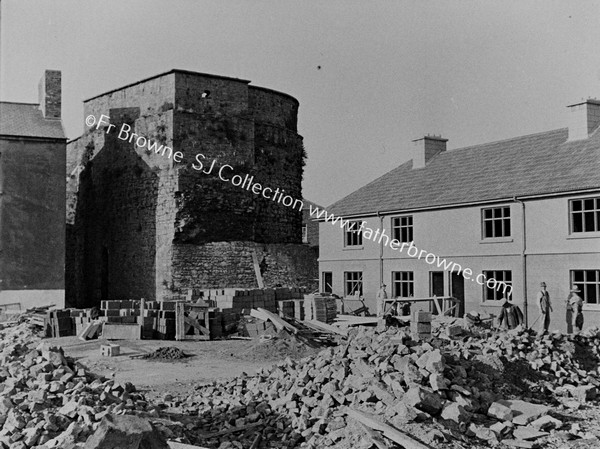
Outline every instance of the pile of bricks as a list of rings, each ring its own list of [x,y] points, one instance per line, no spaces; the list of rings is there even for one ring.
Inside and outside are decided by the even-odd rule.
[[[309,294],[304,296],[304,315],[306,320],[315,320],[327,323],[333,322],[337,315],[337,306],[336,299],[330,296],[323,296],[316,294]]]

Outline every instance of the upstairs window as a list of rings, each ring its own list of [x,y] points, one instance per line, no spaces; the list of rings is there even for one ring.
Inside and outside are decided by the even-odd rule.
[[[511,223],[510,208],[508,205],[503,207],[487,208],[482,210],[483,238],[494,238],[511,237]]]
[[[596,197],[594,198],[589,198],[573,200],[570,201],[570,207],[571,233],[577,233],[600,232],[600,197]]]
[[[392,233],[393,239],[395,239],[402,243],[409,243],[413,241],[413,216],[403,216],[401,217],[392,217]]]
[[[308,231],[307,226],[308,225],[304,224],[302,226],[302,243],[308,243]]]
[[[358,246],[362,246],[363,242],[362,241],[362,237],[361,222],[357,221],[349,222],[346,228],[345,233],[345,238],[344,242],[346,247]]]

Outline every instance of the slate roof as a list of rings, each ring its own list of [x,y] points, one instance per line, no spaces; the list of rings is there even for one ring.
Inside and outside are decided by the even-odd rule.
[[[408,161],[328,207],[326,211],[341,216],[362,215],[425,208],[507,199],[515,197],[600,188],[600,129],[596,131],[587,139],[567,143],[568,129],[560,129],[484,144],[442,152],[432,158],[424,168],[412,170],[412,161]]]
[[[64,139],[65,137],[62,125],[61,120],[57,119],[45,119],[43,116],[38,104],[6,102],[0,102],[0,135]]]

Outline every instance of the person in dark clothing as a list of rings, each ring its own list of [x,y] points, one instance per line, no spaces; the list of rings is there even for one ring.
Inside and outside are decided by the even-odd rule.
[[[524,316],[520,308],[512,303],[509,299],[505,299],[502,305],[500,313],[498,319],[498,327],[504,327],[509,329],[513,329],[520,325],[524,323]]]

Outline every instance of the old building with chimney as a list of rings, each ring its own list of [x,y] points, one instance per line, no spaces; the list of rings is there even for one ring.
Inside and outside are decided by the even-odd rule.
[[[552,301],[551,329],[571,330],[566,301],[571,289],[577,289],[584,302],[585,327],[600,326],[600,101],[590,99],[568,106],[568,128],[561,129],[447,151],[447,139],[430,135],[413,141],[413,158],[330,206],[328,212],[350,221],[346,229],[326,221],[320,224],[320,270],[321,290],[348,296],[361,293],[373,311],[380,283],[387,284],[390,298],[456,297],[464,301],[465,311],[479,311],[498,316],[505,298],[522,307],[528,325],[535,324],[540,329],[538,298],[541,281],[546,283]]]
[[[56,70],[46,70],[39,84],[39,103],[0,102],[0,308],[17,310],[45,304],[54,304],[59,307],[64,305],[65,217],[65,181],[66,141],[61,121],[61,72]]]
[[[90,98],[84,102],[84,117],[108,117],[110,124],[88,127],[86,133],[68,144],[68,225],[67,296],[69,304],[80,306],[96,305],[102,299],[177,299],[186,295],[189,289],[234,287],[247,288],[282,286],[309,286],[316,281],[318,270],[316,252],[302,242],[302,212],[272,199],[277,188],[293,199],[302,200],[301,186],[305,154],[301,137],[297,131],[298,101],[289,95],[253,85],[246,80],[180,70],[172,70]],[[253,176],[253,182],[272,189],[258,192],[228,181],[237,176]],[[149,145],[138,145],[141,141],[120,138],[119,129],[127,129],[145,138]],[[154,143],[181,153],[181,157],[170,157],[168,152],[148,147]],[[215,162],[216,170],[210,174],[196,170],[202,160],[205,172]],[[217,171],[227,165],[226,177]]]

